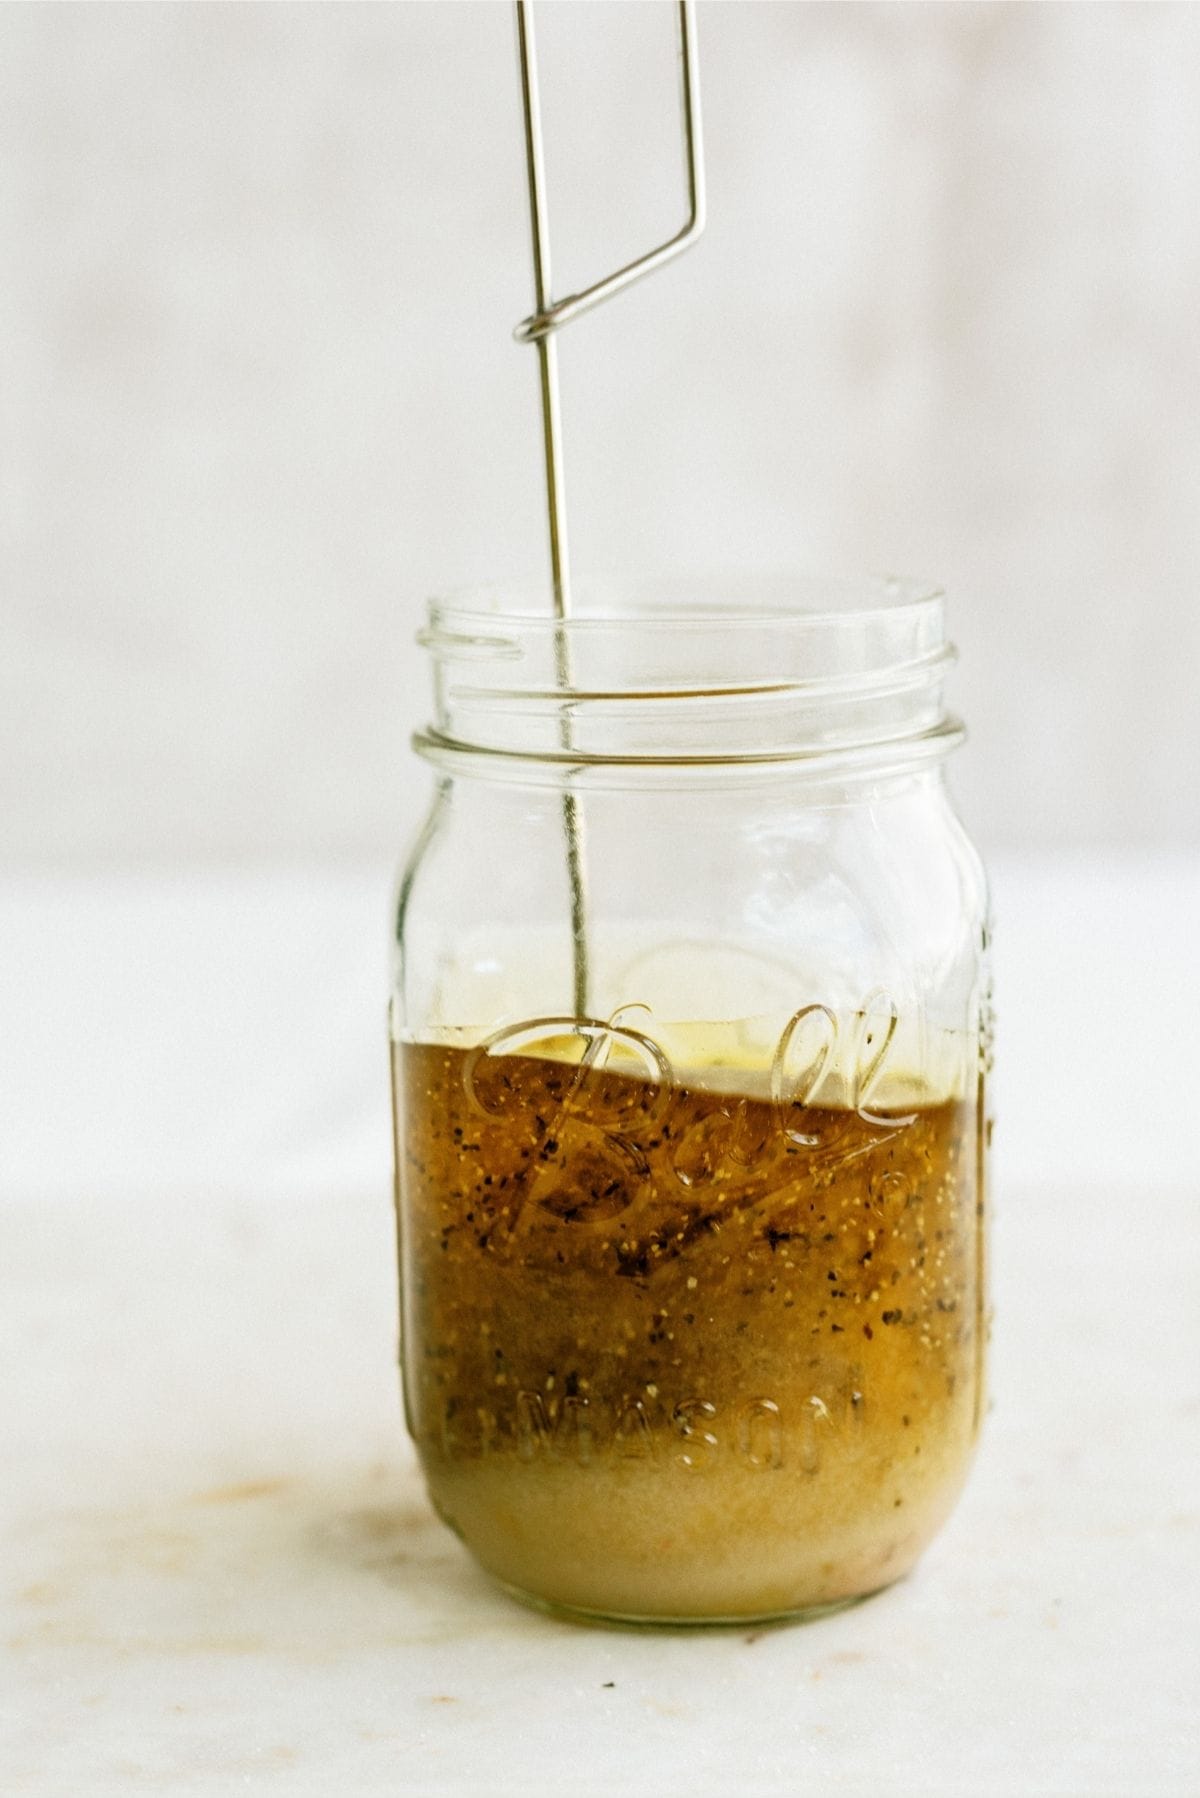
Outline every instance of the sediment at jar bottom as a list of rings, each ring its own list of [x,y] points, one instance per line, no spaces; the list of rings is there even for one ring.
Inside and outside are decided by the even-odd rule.
[[[686,1621],[743,1620],[792,1614],[877,1591],[908,1573],[950,1512],[965,1477],[970,1443],[960,1441],[922,1470],[922,1477],[881,1478],[868,1466],[860,1483],[848,1462],[802,1482],[720,1471],[704,1490],[683,1490],[674,1468],[619,1469],[597,1478],[587,1471],[549,1463],[536,1469],[497,1462],[467,1467],[426,1456],[425,1471],[433,1505],[487,1571],[506,1584],[548,1603],[593,1615]],[[897,1485],[903,1490],[902,1509],[896,1509]]]
[[[664,1082],[566,1059],[407,1044],[396,1046],[397,1146],[405,1398],[435,1506],[492,1574],[538,1599],[598,1614],[699,1620],[789,1613],[870,1592],[905,1573],[944,1520],[964,1479],[978,1423],[981,1394],[979,1116],[974,1100],[879,1114]]]

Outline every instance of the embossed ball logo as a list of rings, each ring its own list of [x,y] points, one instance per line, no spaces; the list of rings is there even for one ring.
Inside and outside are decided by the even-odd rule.
[[[575,1225],[607,1223],[630,1209],[644,1187],[665,1175],[678,1198],[708,1196],[732,1173],[754,1169],[761,1175],[786,1157],[833,1168],[872,1151],[910,1125],[915,1115],[875,1111],[871,1105],[894,1044],[899,1016],[894,1000],[880,987],[844,1022],[824,1003],[807,1003],[789,1017],[776,1042],[763,1092],[756,1098],[721,1093],[699,1116],[693,1099],[697,1083],[681,1080],[663,1046],[631,1014],[649,1014],[646,1005],[625,1004],[606,1019],[553,1015],[505,1025],[477,1046],[464,1065],[465,1092],[476,1112],[511,1127],[523,1109],[538,1163],[523,1206]],[[546,1072],[535,1085],[513,1076],[516,1057],[523,1068],[541,1062]]]

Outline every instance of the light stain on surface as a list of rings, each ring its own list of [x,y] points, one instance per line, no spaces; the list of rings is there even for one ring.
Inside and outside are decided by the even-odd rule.
[[[235,1504],[273,1496],[288,1489],[292,1482],[282,1478],[248,1481],[211,1489],[196,1495],[193,1502],[199,1504],[214,1505]]]

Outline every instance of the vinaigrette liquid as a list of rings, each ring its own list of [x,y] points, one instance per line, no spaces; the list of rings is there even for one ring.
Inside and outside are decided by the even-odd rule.
[[[394,1046],[403,1369],[407,1417],[437,1510],[492,1575],[535,1601],[596,1616],[657,1621],[726,1621],[794,1614],[864,1596],[906,1573],[945,1518],[963,1483],[979,1421],[982,1390],[982,1122],[979,1098],[889,1110],[778,1102],[764,1092],[718,1090],[702,1075],[665,1082],[581,1059],[401,1043]]]

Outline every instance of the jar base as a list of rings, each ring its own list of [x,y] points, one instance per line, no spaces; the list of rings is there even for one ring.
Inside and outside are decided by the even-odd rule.
[[[684,1631],[781,1627],[815,1622],[855,1607],[900,1583],[903,1575],[870,1590],[829,1601],[788,1608],[738,1614],[702,1615],[639,1614],[587,1608],[549,1599],[489,1574],[491,1581],[517,1602],[544,1615],[586,1626],[619,1629]]]

